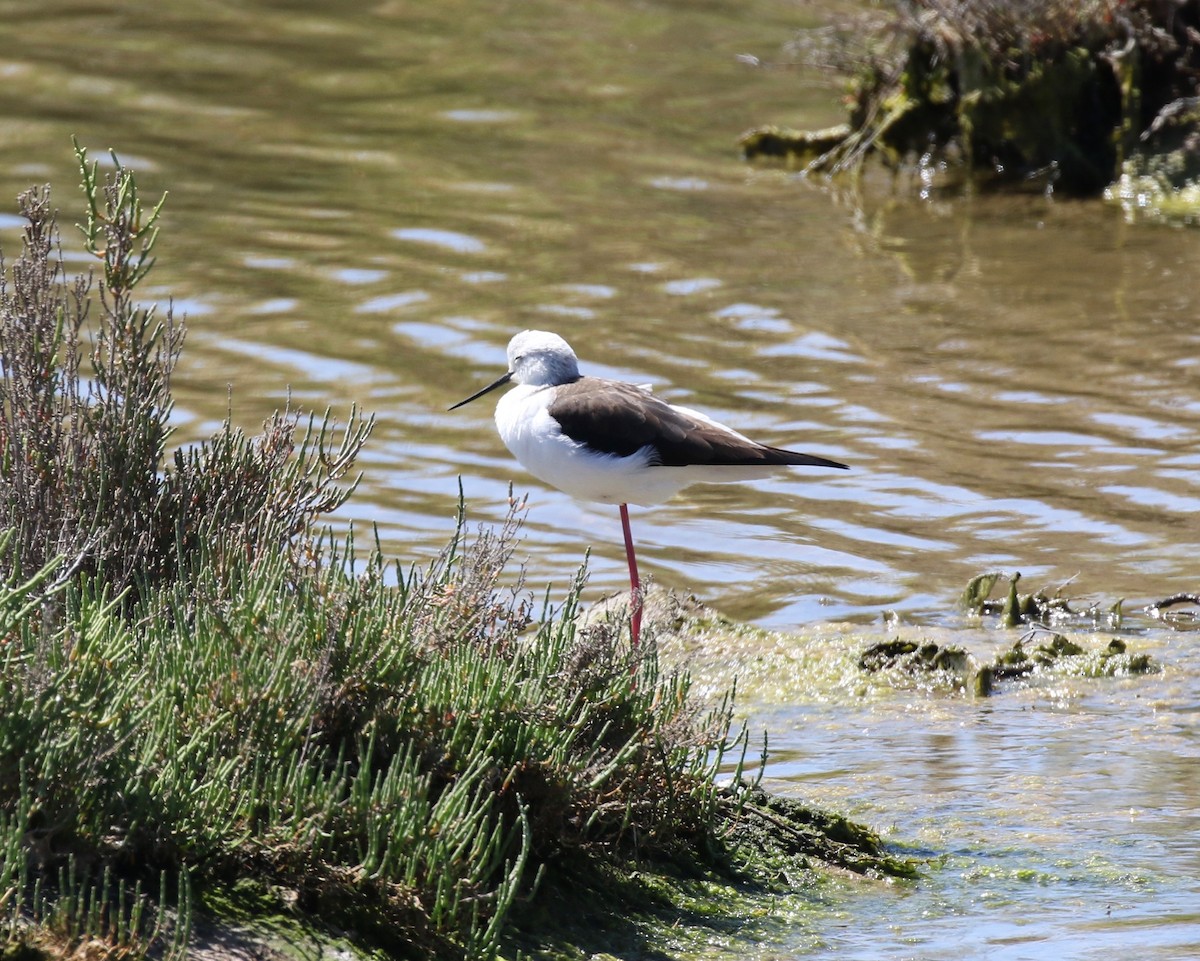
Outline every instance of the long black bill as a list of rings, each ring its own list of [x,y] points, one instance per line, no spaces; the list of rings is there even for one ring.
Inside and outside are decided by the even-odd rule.
[[[452,406],[447,410],[452,411],[468,403],[509,382],[515,372],[509,371],[493,383]]]

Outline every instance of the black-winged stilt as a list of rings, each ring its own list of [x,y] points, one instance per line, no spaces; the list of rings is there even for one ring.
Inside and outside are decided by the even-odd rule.
[[[637,646],[643,605],[627,505],[650,506],[664,501],[694,483],[743,480],[760,476],[764,470],[784,466],[814,466],[845,469],[846,465],[821,457],[762,445],[696,411],[661,401],[646,388],[631,384],[580,375],[576,354],[563,338],[554,333],[528,329],[514,336],[507,347],[508,371],[496,381],[448,409],[456,409],[513,380],[517,385],[498,402],[494,416],[499,434],[511,453],[533,476],[579,499],[619,504],[631,585],[631,640]]]

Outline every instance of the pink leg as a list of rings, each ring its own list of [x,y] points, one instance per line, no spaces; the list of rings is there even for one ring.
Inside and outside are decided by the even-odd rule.
[[[629,568],[631,588],[631,637],[632,647],[636,649],[638,645],[642,612],[642,598],[635,553],[632,539],[627,504],[621,503],[620,510],[626,551]]]

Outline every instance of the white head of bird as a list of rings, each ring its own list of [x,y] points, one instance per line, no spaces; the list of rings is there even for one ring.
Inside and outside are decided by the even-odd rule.
[[[520,385],[551,386],[573,382],[580,377],[577,357],[568,343],[559,335],[551,332],[528,330],[516,335],[511,339],[507,349],[508,364],[514,381]]]

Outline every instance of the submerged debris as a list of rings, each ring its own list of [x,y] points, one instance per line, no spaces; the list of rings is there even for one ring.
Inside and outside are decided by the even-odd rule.
[[[1149,605],[1144,610],[1149,616],[1175,627],[1193,627],[1200,623],[1200,594],[1190,593],[1178,593]],[[1191,605],[1187,610],[1173,610],[1181,605]]]

